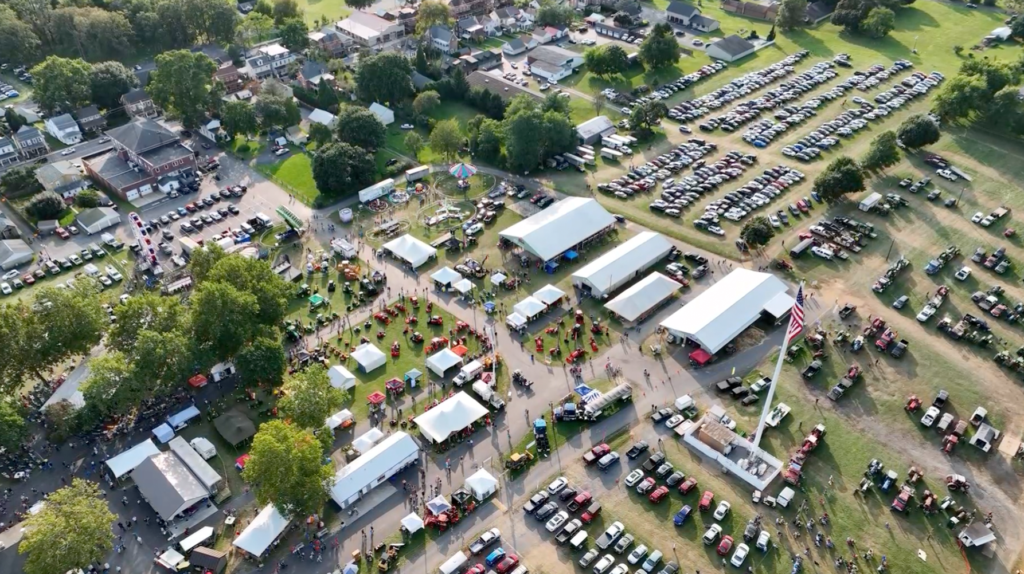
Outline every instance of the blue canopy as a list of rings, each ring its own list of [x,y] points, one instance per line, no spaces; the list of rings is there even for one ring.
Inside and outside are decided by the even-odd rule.
[[[588,386],[584,384],[581,384],[574,388],[574,391],[582,397],[590,393],[593,389]]]
[[[540,418],[534,421],[534,428],[537,429],[541,429],[546,428],[547,425],[546,420],[542,419],[544,418]]]
[[[577,258],[578,258],[578,253],[573,250],[568,250],[564,255],[565,258],[569,260],[573,260]]]
[[[484,303],[484,307],[487,312],[493,312],[496,306],[494,302],[490,301]]]
[[[558,263],[553,261],[549,261],[545,263],[544,268],[545,272],[550,274],[555,272],[555,270],[559,267]]]

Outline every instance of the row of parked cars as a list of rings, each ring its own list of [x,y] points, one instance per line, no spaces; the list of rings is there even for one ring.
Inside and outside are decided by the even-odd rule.
[[[768,205],[790,187],[799,183],[805,179],[806,175],[796,169],[783,165],[778,166],[764,170],[763,174],[753,179],[734,191],[727,193],[722,197],[709,203],[705,208],[705,215],[713,214],[734,222],[739,222],[749,214]]]
[[[805,49],[761,70],[755,71],[733,80],[724,86],[698,98],[682,102],[669,109],[667,116],[672,119],[682,123],[694,121],[708,114],[712,110],[720,108],[729,103],[748,96],[761,89],[792,74],[795,70],[794,66],[809,54]]]
[[[695,169],[693,175],[684,177],[676,181],[667,182],[659,199],[651,203],[650,208],[655,211],[662,210],[666,215],[678,217],[682,210],[697,202],[701,194],[710,193],[721,185],[742,176],[748,166],[752,165],[756,158],[734,150],[729,152],[720,160],[710,165],[705,165]]]
[[[639,166],[631,168],[627,173],[607,183],[598,184],[598,189],[612,194],[621,199],[626,199],[636,193],[650,191],[656,188],[659,182],[672,182],[671,175],[679,172],[688,167],[699,167],[704,165],[703,159],[717,149],[717,144],[698,139],[691,139],[666,153]]]

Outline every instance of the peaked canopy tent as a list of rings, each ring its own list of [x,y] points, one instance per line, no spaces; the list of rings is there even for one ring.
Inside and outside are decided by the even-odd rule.
[[[416,238],[408,234],[406,234],[387,243],[382,247],[387,251],[410,264],[414,268],[420,267],[430,259],[436,256],[436,249]]]
[[[615,223],[615,218],[604,209],[595,199],[571,197],[556,203],[544,210],[501,231],[500,237],[522,248],[542,261],[549,261],[578,245],[612,227]]]
[[[410,387],[415,387],[418,380],[423,374],[422,372],[415,368],[413,368],[406,372],[404,376],[404,381],[412,386]]]
[[[164,520],[171,520],[192,506],[208,498],[210,493],[195,477],[184,463],[173,452],[163,452],[145,459],[132,471],[131,475],[143,498],[147,500],[156,513]]]
[[[115,479],[119,479],[133,470],[144,460],[152,456],[161,453],[151,439],[147,439],[131,448],[105,461],[106,466],[108,467]]]
[[[254,556],[263,556],[275,541],[286,529],[290,521],[279,513],[272,503],[263,508],[257,516],[233,542],[234,546]]]
[[[236,446],[242,442],[255,435],[256,429],[254,424],[251,419],[243,413],[237,410],[231,410],[220,416],[214,420],[214,425],[223,438],[232,446]]]
[[[167,422],[173,429],[177,430],[185,427],[190,420],[200,416],[200,412],[196,406],[190,404],[190,406],[168,417]]]
[[[465,480],[466,487],[470,490],[475,498],[479,501],[484,500],[496,492],[498,488],[498,481],[489,473],[482,468]]]
[[[774,275],[740,268],[734,270],[695,298],[661,323],[672,335],[694,341],[711,354],[715,354],[756,321],[767,311],[777,321],[791,308],[794,301],[787,293],[788,286]],[[773,315],[784,308],[783,315]]]
[[[538,316],[541,313],[546,310],[547,306],[541,301],[533,296],[529,296],[513,306],[513,310],[528,321],[532,320]]]
[[[384,365],[386,361],[386,355],[371,343],[365,343],[356,348],[356,350],[350,355],[358,364],[360,368],[367,373]]]
[[[505,280],[508,279],[506,275],[500,272],[497,272],[490,276],[490,281],[493,285],[498,286],[502,285]]]
[[[426,509],[434,515],[439,515],[451,509],[453,507],[444,496],[439,495],[426,503]]]
[[[549,307],[559,302],[566,295],[564,291],[550,284],[549,284],[536,291],[533,295],[533,297],[540,301],[545,305]]]
[[[345,423],[353,420],[353,414],[347,409],[343,409],[326,418],[325,425],[332,431],[345,424]]]
[[[598,298],[605,297],[669,254],[673,247],[667,238],[656,232],[645,231],[633,237],[572,274],[572,284]]]
[[[354,375],[343,366],[339,365],[334,365],[328,370],[329,379],[331,386],[338,389],[343,390],[354,388],[356,384],[356,379]]]
[[[431,279],[442,287],[450,287],[457,282],[463,279],[463,276],[449,267],[445,266],[431,275]]]
[[[646,316],[669,298],[682,287],[679,283],[657,272],[654,272],[624,291],[606,304],[604,307],[626,322],[633,322]]]
[[[454,289],[460,293],[465,294],[471,291],[475,288],[475,285],[468,279],[463,278],[454,285]]]
[[[424,522],[420,516],[415,513],[411,513],[405,517],[401,521],[402,526],[410,535],[420,530],[424,527]]]
[[[446,372],[451,368],[457,365],[461,365],[463,361],[462,357],[457,354],[449,348],[445,348],[429,357],[426,362],[427,367],[439,377],[444,377]]]
[[[162,444],[164,444],[171,440],[175,435],[174,430],[166,423],[164,423],[154,428],[152,432],[155,438]]]
[[[440,443],[446,440],[453,434],[466,428],[489,413],[487,409],[471,398],[466,392],[462,391],[447,399],[414,419],[424,436],[435,443]]]
[[[506,317],[506,324],[513,329],[519,330],[523,328],[527,323],[527,319],[517,312],[514,312]]]
[[[367,432],[354,439],[351,444],[354,449],[362,455],[372,449],[385,436],[383,432],[376,427],[372,427]]]

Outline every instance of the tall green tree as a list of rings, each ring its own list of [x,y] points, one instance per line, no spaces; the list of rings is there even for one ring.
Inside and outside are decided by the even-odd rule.
[[[559,26],[564,25],[566,26],[572,23],[574,18],[574,10],[570,5],[557,3],[551,0],[544,0],[541,5],[536,14],[536,22],[541,25]]]
[[[33,100],[49,115],[66,112],[70,112],[88,104],[91,98],[91,79],[92,67],[83,60],[51,56],[31,70],[33,78]]]
[[[890,130],[880,134],[872,141],[868,151],[865,155],[861,162],[861,166],[867,170],[879,170],[894,165],[899,162],[900,158],[899,148],[897,144],[897,134]]]
[[[641,132],[649,134],[653,131],[654,126],[658,125],[667,113],[667,108],[663,101],[650,100],[632,108],[629,120],[632,129]]]
[[[4,54],[5,60],[30,63],[37,61],[41,47],[41,42],[32,26],[19,18],[17,13],[7,5],[0,5],[0,54]]]
[[[259,119],[256,113],[255,106],[245,101],[237,100],[232,100],[224,104],[221,113],[221,122],[224,129],[232,139],[237,135],[249,136],[258,132],[259,128]]]
[[[462,146],[464,138],[461,132],[461,128],[457,120],[453,119],[440,121],[436,123],[430,135],[430,146],[437,153],[441,154],[446,161],[455,158]]]
[[[11,398],[0,399],[0,446],[11,452],[19,450],[21,445],[28,435],[28,429],[25,417],[21,411],[21,407]]]
[[[806,18],[807,0],[782,0],[777,14],[775,23],[778,28],[784,31],[794,30],[802,26]]]
[[[374,0],[345,0],[345,4],[349,7],[355,10],[362,10],[371,6],[374,2]]]
[[[441,99],[437,91],[431,90],[427,90],[417,95],[413,102],[413,108],[416,113],[421,115],[430,113],[440,105]]]
[[[300,518],[319,512],[328,499],[328,489],[333,479],[333,467],[324,463],[323,448],[311,432],[296,425],[288,425],[281,421],[274,420],[262,424],[254,439],[249,453],[250,457],[242,474],[247,483],[251,484],[257,501],[259,505],[273,504],[285,516]]]
[[[384,146],[386,138],[386,128],[377,116],[367,108],[353,105],[344,105],[339,110],[336,121],[335,131],[338,140],[364,149],[373,152]]]
[[[26,556],[24,567],[25,574],[48,574],[86,569],[93,563],[100,563],[112,549],[114,537],[112,528],[116,519],[96,483],[74,478],[70,485],[57,490],[49,495],[45,504],[38,513],[29,516],[23,524],[24,536],[18,547],[18,552]]]
[[[257,12],[251,12],[241,20],[236,29],[236,35],[235,39],[237,43],[247,48],[251,48],[252,46],[269,38],[274,28],[274,22],[272,18]]]
[[[318,190],[322,194],[336,197],[364,188],[376,179],[376,166],[372,155],[361,148],[342,142],[334,142],[324,146],[313,155],[312,174]]]
[[[28,195],[36,193],[43,189],[36,176],[36,167],[33,165],[23,165],[10,168],[0,176],[0,191],[3,195],[8,196]],[[8,110],[9,113],[14,110]]]
[[[331,142],[333,138],[333,132],[330,127],[324,125],[319,123],[314,122],[309,125],[309,140],[322,147],[324,145]]]
[[[405,137],[403,141],[406,147],[415,159],[421,150],[425,147],[426,142],[420,134],[414,131],[410,131]]]
[[[227,255],[221,247],[215,243],[205,245],[204,249],[193,252],[189,262],[189,269],[195,282],[198,284],[204,282],[216,264]]]
[[[584,63],[591,72],[599,76],[606,76],[618,74],[625,72],[628,67],[628,56],[623,48],[615,44],[607,44],[587,49],[584,53]]]
[[[62,46],[57,47],[61,53],[74,53],[88,61],[98,61],[122,57],[131,51],[135,38],[130,22],[122,13],[91,6],[70,6],[54,10],[51,17],[52,26],[61,31],[60,37]]]
[[[304,20],[300,18],[290,18],[284,20],[278,27],[278,34],[283,45],[293,52],[303,52],[309,45],[308,29]]]
[[[162,53],[155,58],[156,68],[150,75],[147,91],[158,105],[179,117],[183,126],[190,129],[199,126],[205,118],[209,96],[212,86],[212,75],[217,69],[217,65],[207,56],[201,52],[192,52],[188,50],[175,50]]]
[[[291,290],[288,284],[280,275],[276,274],[266,262],[237,255],[228,255],[215,264],[206,278],[207,282],[218,282],[231,285],[240,291],[251,294],[257,299],[258,311],[254,318],[259,324],[273,328],[284,320]]]
[[[640,60],[650,69],[657,69],[671,65],[675,65],[681,57],[681,48],[674,36],[674,29],[665,22],[654,26],[640,45],[639,56]]]
[[[11,133],[16,133],[22,127],[28,124],[27,119],[16,111],[13,106],[6,109],[4,113],[4,119]]]
[[[255,110],[261,121],[263,129],[286,128],[298,124],[301,120],[301,113],[292,98],[284,96],[263,95],[255,104]]]
[[[501,122],[486,117],[480,124],[476,131],[471,139],[471,146],[476,156],[486,161],[494,163],[498,163],[501,155],[503,140],[503,132]]]
[[[346,399],[346,393],[332,386],[329,379],[327,369],[317,363],[288,377],[283,386],[284,396],[279,402],[280,409],[292,422],[302,428],[311,430],[323,426],[328,417],[339,410]]]
[[[546,95],[542,101],[540,107],[541,111],[544,112],[554,111],[567,116],[570,114],[570,109],[569,98],[561,96],[563,95],[551,92]]]
[[[917,114],[908,118],[901,123],[896,134],[900,141],[907,147],[911,149],[916,149],[936,143],[941,136],[938,126],[932,119],[925,115],[921,114]]]
[[[879,39],[883,38],[895,29],[895,14],[892,10],[882,7],[877,7],[870,10],[867,16],[860,24],[860,30],[870,38]]]
[[[258,337],[249,344],[242,348],[234,361],[242,386],[251,387],[266,383],[276,387],[282,385],[287,365],[287,361],[282,343],[279,338]]]
[[[355,75],[356,85],[356,92],[359,98],[365,102],[380,102],[386,104],[397,104],[411,96],[414,92],[411,80],[412,69],[408,58],[397,52],[386,51],[381,53],[367,57],[361,58]]]
[[[865,187],[865,178],[860,166],[852,158],[842,156],[833,160],[817,177],[814,182],[814,190],[826,201],[830,203],[835,202],[852,193],[863,191]]]
[[[25,212],[39,220],[47,220],[56,219],[66,210],[66,205],[61,196],[51,191],[45,191],[34,196],[25,207]]]
[[[416,18],[416,34],[420,35],[426,32],[430,27],[435,25],[448,26],[451,22],[451,18],[448,5],[440,0],[423,0],[418,6]]]
[[[299,6],[297,0],[275,0],[273,7],[273,15],[274,21],[277,26],[282,26],[287,20],[302,20],[303,16],[303,12]]]
[[[763,216],[757,216],[748,220],[741,229],[740,237],[750,246],[754,248],[758,248],[767,245],[775,233],[767,217]]]
[[[138,79],[131,70],[119,62],[115,61],[95,63],[92,67],[90,86],[92,101],[102,109],[112,109],[120,106],[120,97],[139,85]]]
[[[188,310],[179,299],[164,297],[158,294],[143,291],[135,294],[117,308],[117,322],[112,325],[107,335],[108,347],[115,349],[131,349],[137,346],[141,332],[149,330],[160,333],[165,332],[186,331],[188,323]]]
[[[191,322],[193,339],[198,346],[206,348],[211,356],[219,360],[230,359],[259,332],[260,325],[257,319],[260,307],[256,296],[223,282],[207,280],[199,285],[191,299]]]

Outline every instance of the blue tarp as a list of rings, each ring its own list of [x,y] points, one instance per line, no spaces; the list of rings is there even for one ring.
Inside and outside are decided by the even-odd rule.
[[[568,250],[564,255],[564,257],[568,260],[573,260],[577,258],[578,258],[578,253],[573,250]]]
[[[582,397],[593,391],[593,389],[588,386],[584,384],[581,384],[574,388],[574,391]]]
[[[545,263],[544,268],[545,272],[551,274],[555,272],[559,265],[555,261],[550,261]]]

